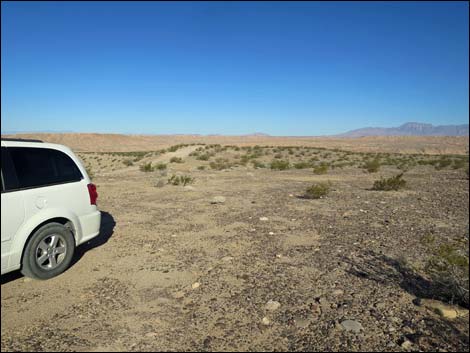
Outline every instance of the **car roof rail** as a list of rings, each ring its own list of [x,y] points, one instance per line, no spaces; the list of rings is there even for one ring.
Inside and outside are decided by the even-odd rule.
[[[34,142],[43,143],[43,141],[38,139],[32,139],[14,138],[3,138],[2,136],[1,141],[9,141],[26,142]]]

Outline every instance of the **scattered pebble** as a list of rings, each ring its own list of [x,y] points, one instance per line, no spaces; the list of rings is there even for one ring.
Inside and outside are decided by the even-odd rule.
[[[406,350],[412,349],[410,348],[414,345],[413,344],[410,340],[406,339],[405,339],[401,345],[402,348]]]
[[[211,204],[220,204],[225,203],[226,199],[225,197],[221,196],[216,196],[212,199]]]
[[[270,220],[266,217],[260,217],[259,220],[262,221],[267,221]]]
[[[332,294],[334,295],[332,296],[340,296],[344,294],[344,291],[340,289],[336,289],[338,290],[334,290]]]
[[[281,304],[279,302],[271,300],[270,300],[266,303],[265,308],[265,309],[270,311],[274,311],[280,308]]]
[[[266,326],[270,325],[271,323],[271,321],[266,317],[265,316],[262,320],[262,324]]]
[[[194,290],[200,287],[200,283],[198,282],[196,282],[192,284],[192,289]]]
[[[362,325],[357,321],[353,320],[345,320],[341,322],[341,327],[347,331],[358,333],[363,329]]]

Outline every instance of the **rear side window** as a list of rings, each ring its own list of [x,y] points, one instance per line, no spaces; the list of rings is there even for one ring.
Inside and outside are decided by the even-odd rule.
[[[42,148],[12,147],[8,147],[9,152],[17,175],[18,183],[19,188],[23,188],[44,186],[54,184],[78,181],[82,179],[81,173],[73,160],[69,156],[62,152],[57,150]]]

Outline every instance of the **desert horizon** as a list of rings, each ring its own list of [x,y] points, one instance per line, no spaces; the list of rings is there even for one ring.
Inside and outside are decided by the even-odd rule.
[[[39,139],[45,142],[64,144],[79,152],[93,151],[108,152],[152,151],[178,144],[216,144],[246,146],[265,145],[288,146],[299,146],[316,147],[330,149],[342,149],[355,152],[375,152],[422,154],[457,154],[464,155],[469,153],[469,138],[465,136],[379,136],[357,137],[303,137],[297,136],[291,137],[287,136],[233,135],[228,136],[220,135],[149,135],[127,134],[77,133],[61,133],[57,134],[45,133],[2,135],[2,137],[15,138]]]

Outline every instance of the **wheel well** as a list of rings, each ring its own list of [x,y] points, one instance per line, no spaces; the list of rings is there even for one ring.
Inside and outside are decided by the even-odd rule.
[[[49,223],[58,223],[63,225],[70,230],[75,240],[75,230],[72,221],[66,218],[61,217],[57,217],[55,218],[49,219],[43,222],[34,228],[29,235],[22,250],[21,261],[21,265],[23,262],[23,258],[26,247],[26,246],[35,232],[40,228],[45,225]]]

